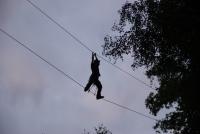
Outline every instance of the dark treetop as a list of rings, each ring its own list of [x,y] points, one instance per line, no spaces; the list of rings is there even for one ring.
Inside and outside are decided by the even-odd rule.
[[[165,118],[157,122],[154,128],[158,131],[160,130],[164,132],[170,131],[175,134],[200,134],[200,103],[200,96],[198,93],[199,87],[198,80],[200,75],[199,71],[200,69],[200,65],[199,61],[200,53],[198,46],[200,43],[200,10],[199,5],[196,1],[190,0],[140,0],[133,3],[126,2],[119,11],[120,19],[118,23],[114,24],[113,29],[115,36],[105,36],[105,43],[103,47],[103,54],[115,59],[122,58],[124,54],[131,54],[133,58],[132,69],[143,66],[147,69],[146,74],[150,79],[157,78],[160,86],[157,88],[155,93],[150,93],[146,100],[146,107],[150,110],[153,115],[156,115],[161,109],[175,107],[175,111],[168,113]]]

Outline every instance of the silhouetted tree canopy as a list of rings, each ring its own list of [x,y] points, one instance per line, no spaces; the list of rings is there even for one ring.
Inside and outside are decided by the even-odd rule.
[[[110,131],[102,124],[100,125],[99,126],[94,128],[95,132],[96,133],[87,132],[85,129],[83,134],[112,134],[111,131]]]
[[[198,1],[190,0],[139,0],[132,3],[126,2],[119,11],[120,19],[118,23],[114,24],[113,29],[115,35],[105,37],[105,44],[103,47],[103,54],[116,60],[123,57],[124,54],[131,54],[133,58],[132,69],[143,66],[147,69],[146,74],[151,79],[157,77],[160,86],[157,88],[155,93],[151,92],[146,100],[146,107],[150,110],[153,115],[157,115],[161,109],[175,107],[175,111],[168,113],[165,118],[157,122],[154,128],[157,130],[161,130],[164,132],[171,132],[175,134],[200,134],[200,96],[198,92],[199,88],[200,64],[199,62],[200,52],[198,48],[200,44],[200,10]]]

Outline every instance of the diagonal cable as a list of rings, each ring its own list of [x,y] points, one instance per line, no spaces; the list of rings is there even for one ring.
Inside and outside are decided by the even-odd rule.
[[[31,53],[37,57],[42,60],[50,66],[59,72],[67,78],[71,80],[78,85],[83,88],[85,87],[69,75],[50,62],[38,54],[30,48],[23,43],[18,40],[13,36],[1,28],[0,27],[0,31],[11,39],[18,43],[18,46],[20,46],[24,48]],[[125,106],[119,104],[115,102],[104,98],[103,100],[109,103],[117,106],[127,110],[131,112],[135,113],[146,118],[148,118],[155,121],[159,121],[158,120],[154,118],[144,114],[140,112],[138,112],[132,109]],[[96,94],[90,91],[91,94],[95,95]]]
[[[35,4],[29,0],[25,0],[29,3],[42,14],[45,16],[51,21],[55,24],[66,33],[69,35],[82,46],[86,49],[91,52],[95,52],[91,49],[86,45],[79,39],[68,30],[63,26],[60,24],[54,19],[45,12]],[[102,55],[97,54],[101,59],[110,64],[116,68],[120,71],[126,74],[132,78],[143,84],[151,89],[152,89],[154,90],[155,89],[148,84],[142,80],[131,74],[118,66],[116,64],[112,63],[108,60],[101,56]]]

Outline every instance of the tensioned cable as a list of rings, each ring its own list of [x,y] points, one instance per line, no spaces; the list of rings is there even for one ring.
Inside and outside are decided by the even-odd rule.
[[[74,35],[68,30],[63,26],[60,24],[54,19],[45,12],[35,4],[29,0],[25,0],[29,3],[36,9],[50,20],[60,28],[66,33],[69,35],[82,46],[88,50],[88,51],[93,52],[95,52],[91,49],[81,41]],[[112,63],[100,55],[98,53],[97,55],[106,62],[112,65],[119,70],[124,73],[128,75],[141,83],[154,90],[154,88],[153,88],[148,84],[136,77],[123,69],[116,65],[117,64]]]
[[[55,69],[66,77],[68,78],[81,87],[83,88],[85,87],[69,75],[50,62],[48,61],[44,58],[31,49],[27,46],[18,40],[10,34],[4,30],[0,28],[0,31],[4,34],[6,35],[13,40],[18,43],[18,45],[23,47],[31,53],[42,60],[50,66]],[[154,118],[144,114],[136,111],[132,109],[127,107],[114,102],[104,98],[103,100],[109,103],[117,106],[130,111],[142,116],[150,119],[155,121],[159,121],[158,120]],[[91,93],[94,95],[95,95],[92,91]]]

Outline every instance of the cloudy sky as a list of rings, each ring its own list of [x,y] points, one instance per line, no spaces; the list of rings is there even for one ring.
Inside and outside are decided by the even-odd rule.
[[[0,31],[0,134],[81,134],[84,129],[90,130],[102,123],[115,134],[154,134],[153,126],[155,122],[129,111],[120,108],[101,100],[97,101],[93,95],[83,92],[83,89],[48,65],[43,61],[29,52],[2,33]],[[91,73],[90,67],[91,57],[91,53],[60,29],[34,8],[25,0],[0,0],[0,27],[55,65],[85,86]],[[123,0],[31,0],[83,42],[91,49],[100,54],[102,53],[102,49],[103,39],[106,34],[112,34],[111,30],[112,24],[120,18],[117,12],[125,1]],[[101,60],[100,71],[101,75],[100,79],[103,86],[102,94],[108,99],[143,113],[149,115],[149,111],[145,107],[144,102],[151,89],[142,84],[118,70],[109,64]],[[125,70],[148,83],[149,82],[144,75],[143,69],[139,69],[135,71],[131,70],[131,66],[132,59],[127,56],[123,63],[119,60],[116,64]]]

